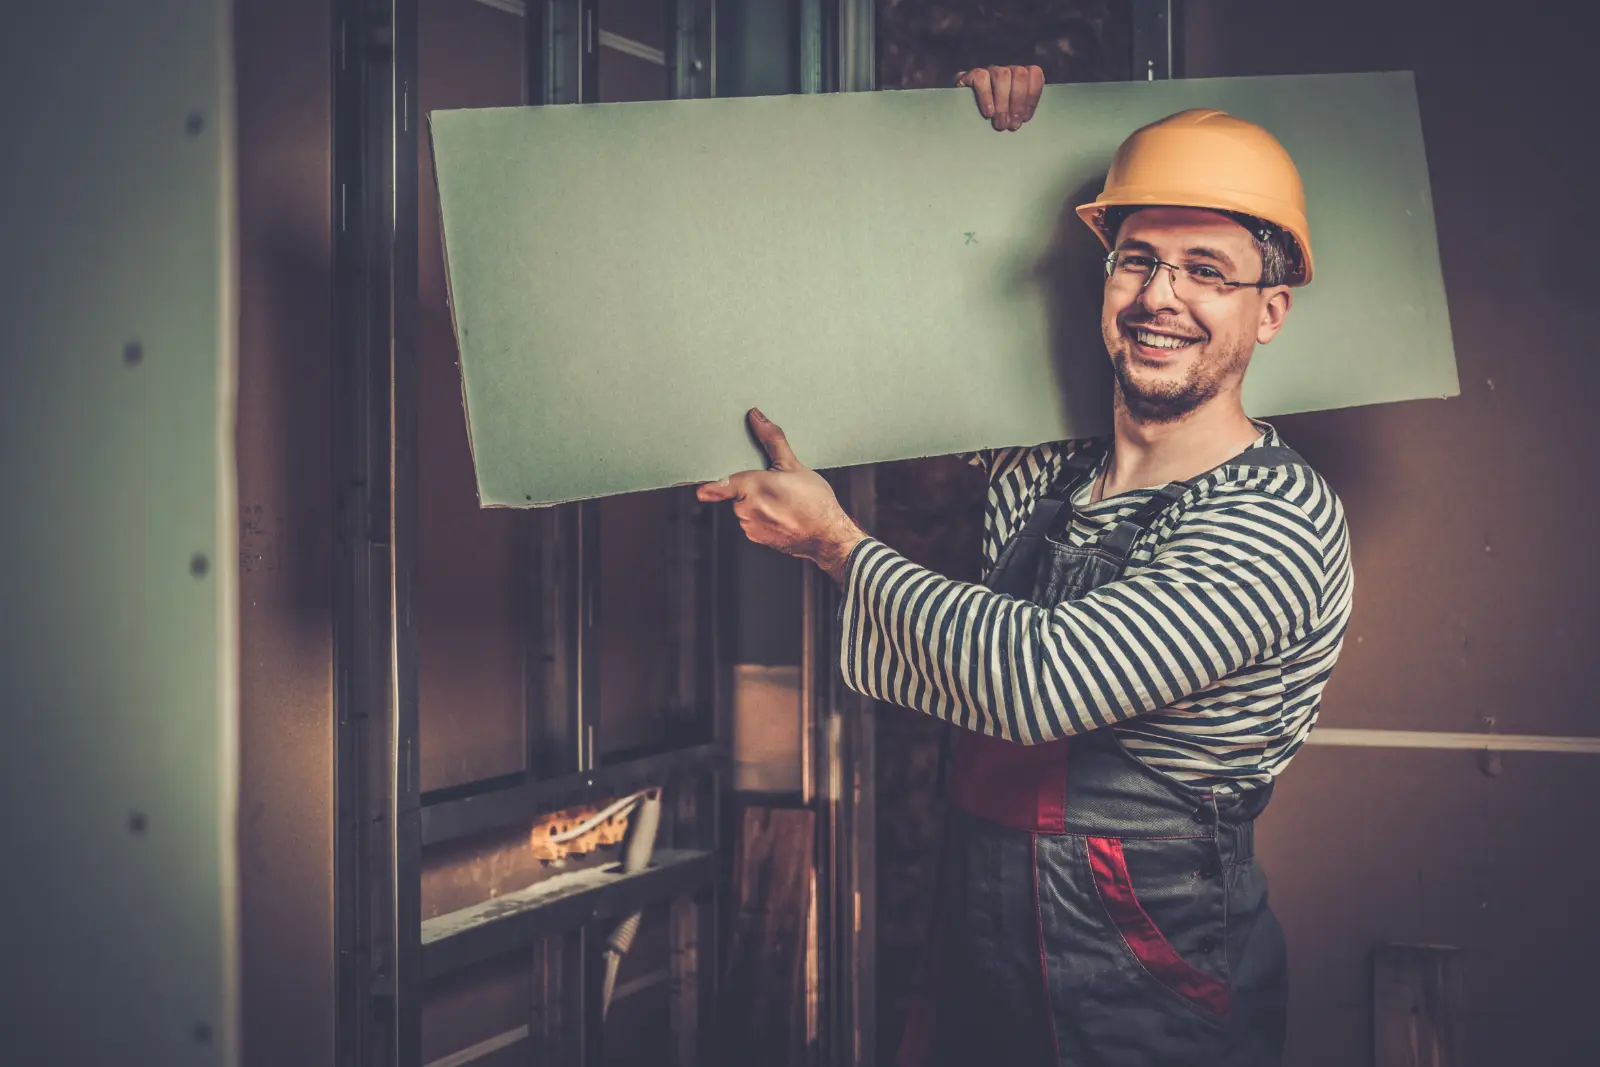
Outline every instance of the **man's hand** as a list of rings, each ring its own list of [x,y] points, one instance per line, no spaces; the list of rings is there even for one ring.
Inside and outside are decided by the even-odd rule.
[[[992,122],[994,129],[1014,131],[1033,117],[1044,83],[1043,71],[1039,66],[991,66],[962,72],[957,76],[956,87],[973,87],[980,113]]]
[[[827,481],[797,460],[782,430],[754,408],[749,413],[749,424],[768,454],[772,466],[767,471],[747,471],[698,487],[697,496],[703,502],[731,500],[742,528],[751,541],[814,562],[837,581],[842,581],[845,562],[865,534],[845,514]]]

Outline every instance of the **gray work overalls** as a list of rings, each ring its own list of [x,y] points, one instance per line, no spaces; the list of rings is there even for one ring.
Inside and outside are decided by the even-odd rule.
[[[1234,797],[1191,786],[1146,765],[1125,750],[1111,728],[1031,747],[953,728],[948,807],[925,986],[913,1003],[899,1059],[901,1067],[952,1067],[1278,1065],[1281,1056],[1286,1008],[1286,962],[1281,929],[1268,907],[1265,878],[1253,861],[1253,821],[1268,803],[1270,785]],[[1069,465],[1003,550],[987,582],[991,590],[1050,607],[1119,578],[1138,540],[1194,483],[1172,483],[1094,542],[1075,548],[1065,545],[1073,492],[1094,474],[1092,464]],[[1226,465],[1274,466],[1305,463],[1287,447],[1252,448]]]

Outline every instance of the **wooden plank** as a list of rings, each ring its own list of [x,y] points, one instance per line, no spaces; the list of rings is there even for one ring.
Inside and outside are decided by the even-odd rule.
[[[1373,952],[1373,1005],[1374,1067],[1458,1067],[1465,1062],[1463,1026],[1465,1013],[1459,949],[1447,946],[1415,945],[1382,945]]]
[[[692,896],[684,895],[673,901],[670,910],[671,960],[671,1027],[677,1067],[691,1067],[698,1062],[700,1005],[699,990],[699,907]]]
[[[722,1007],[724,1062],[771,1065],[799,1065],[806,1062],[805,963],[813,862],[814,814],[807,809],[746,808],[735,853],[732,891],[734,910]]]

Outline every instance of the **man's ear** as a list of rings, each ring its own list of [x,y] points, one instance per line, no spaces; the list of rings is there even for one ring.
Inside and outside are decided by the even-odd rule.
[[[1256,338],[1258,344],[1268,344],[1273,340],[1283,325],[1291,308],[1293,299],[1291,290],[1284,285],[1264,290]]]

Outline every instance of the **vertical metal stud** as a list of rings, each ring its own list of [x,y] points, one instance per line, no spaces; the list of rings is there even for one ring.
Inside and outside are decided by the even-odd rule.
[[[391,753],[391,802],[393,831],[396,1049],[398,1067],[421,1067],[421,874],[419,722],[419,649],[415,605],[418,560],[418,374],[417,370],[418,236],[417,178],[419,117],[413,113],[417,103],[417,0],[390,0],[393,60],[390,90],[396,117],[390,121],[393,141],[392,190],[390,377],[390,449],[391,646],[393,738]]]
[[[417,225],[416,0],[394,0],[377,5],[341,0],[334,9],[335,105],[335,302],[338,335],[334,390],[336,487],[335,656],[336,787],[335,878],[339,1018],[336,1042],[340,1063],[420,1066],[420,829],[417,764],[417,651],[413,599],[416,573],[416,379]]]
[[[802,572],[802,623],[800,725],[801,802],[809,806],[815,798],[816,764],[815,742],[817,719],[819,673],[817,663],[820,636],[816,622],[826,591],[818,584],[823,580],[814,567],[806,566]],[[825,92],[829,67],[836,69],[837,64],[826,64],[824,43],[830,24],[824,0],[799,0],[799,80],[801,94]]]
[[[583,598],[579,568],[582,538],[580,506],[569,505],[539,510],[531,515],[527,565],[536,575],[528,585],[527,616],[532,626],[526,636],[530,675],[525,691],[526,771],[528,778],[552,778],[582,769],[581,728],[578,706],[581,687],[581,621]]]
[[[699,940],[700,935],[699,910],[693,896],[683,896],[671,902],[669,914],[670,961],[669,1023],[672,1037],[673,1064],[677,1067],[693,1067],[701,1062],[699,974],[700,965]]]
[[[669,60],[669,93],[674,99],[708,98],[716,95],[715,0],[669,0],[673,31]]]
[[[547,779],[592,767],[591,714],[598,668],[591,638],[598,584],[598,506],[590,502],[541,509],[532,520],[529,550],[536,553],[537,587],[528,589],[531,616],[538,620],[538,631],[528,635],[528,649],[539,674],[526,691],[527,775]],[[533,955],[528,1023],[536,1062],[588,1065],[599,1032],[596,1002],[589,989],[595,970],[587,960],[594,939],[582,928],[546,940]],[[595,0],[529,0],[524,11],[524,62],[527,103],[537,105],[572,103],[596,97],[598,88],[593,52],[597,35]]]
[[[1172,0],[1132,0],[1132,58],[1133,76],[1135,80],[1163,80],[1177,76],[1174,69],[1174,13]]]
[[[823,1040],[827,1062],[844,1065],[871,1064],[876,1053],[876,945],[875,722],[870,701],[845,688],[839,663],[838,592],[825,580],[809,584],[807,608],[811,655],[806,666],[816,696],[813,730],[821,844],[819,848],[818,965],[824,993]],[[874,523],[874,470],[859,466],[830,478],[845,509],[868,530]]]
[[[529,104],[542,105],[592,101],[598,94],[597,72],[593,55],[598,36],[596,0],[528,0],[524,13],[526,99]]]
[[[727,592],[731,556],[720,532],[722,509],[704,508],[685,490],[673,515],[680,542],[675,561],[683,568],[679,584],[679,675],[675,693],[682,713],[698,722],[684,722],[682,729],[726,747],[730,739],[731,696],[727,668],[731,620],[721,604]],[[704,1061],[716,1025],[718,938],[721,892],[714,887],[696,896],[673,901],[669,914],[672,983],[670,1005],[674,1062],[685,1067]],[[714,0],[666,0],[672,32],[668,51],[668,94],[678,100],[716,96],[716,5]],[[674,790],[671,838],[676,847],[721,849],[722,796],[731,779],[720,770],[693,784],[684,783]],[[685,744],[690,738],[675,729],[672,744]]]
[[[599,101],[599,58],[598,47],[599,23],[598,0],[579,0],[580,70],[578,102],[594,103]]]
[[[711,633],[705,626],[704,601],[710,589],[704,578],[703,561],[711,547],[708,540],[711,509],[699,503],[692,488],[671,490],[672,578],[672,619],[675,654],[667,743],[674,747],[703,741],[711,726],[707,714],[704,662],[709,659]],[[700,1033],[699,940],[701,932],[693,897],[685,895],[670,902],[668,912],[670,1062],[680,1067],[692,1067],[699,1062]],[[680,782],[667,789],[661,839],[676,848],[704,848],[710,836],[702,824],[706,807],[696,782]]]
[[[575,560],[578,578],[579,608],[577,623],[577,645],[576,654],[578,679],[575,691],[573,712],[577,745],[576,769],[582,771],[593,769],[596,764],[594,736],[599,710],[599,661],[596,634],[599,626],[601,513],[598,501],[586,501],[578,506],[578,552]]]
[[[334,793],[334,932],[337,955],[335,1033],[335,1059],[338,1064],[366,1064],[368,1008],[372,972],[367,904],[367,811],[364,643],[368,536],[367,471],[363,458],[369,411],[364,399],[364,228],[366,184],[363,179],[365,22],[358,2],[342,0],[334,8],[333,46],[337,59],[334,84],[333,189],[335,200],[333,299],[336,336],[332,386],[335,542],[333,577],[333,698],[335,718]]]
[[[823,0],[798,0],[799,34],[800,55],[799,60],[799,91],[803,94],[824,92],[824,74],[823,47],[825,24],[823,9]]]
[[[833,50],[836,57],[832,90],[842,92],[869,91],[877,89],[876,22],[876,0],[833,0]]]
[[[587,951],[588,947],[587,927],[581,927],[561,935],[561,999],[560,1042],[562,1053],[557,1062],[574,1067],[586,1067],[592,1062],[589,1057],[592,1033],[587,1023],[588,983]]]
[[[531,948],[528,1013],[529,1053],[526,1061],[533,1064],[557,1064],[561,1062],[559,1044],[561,1029],[559,988],[560,937],[541,938]]]

